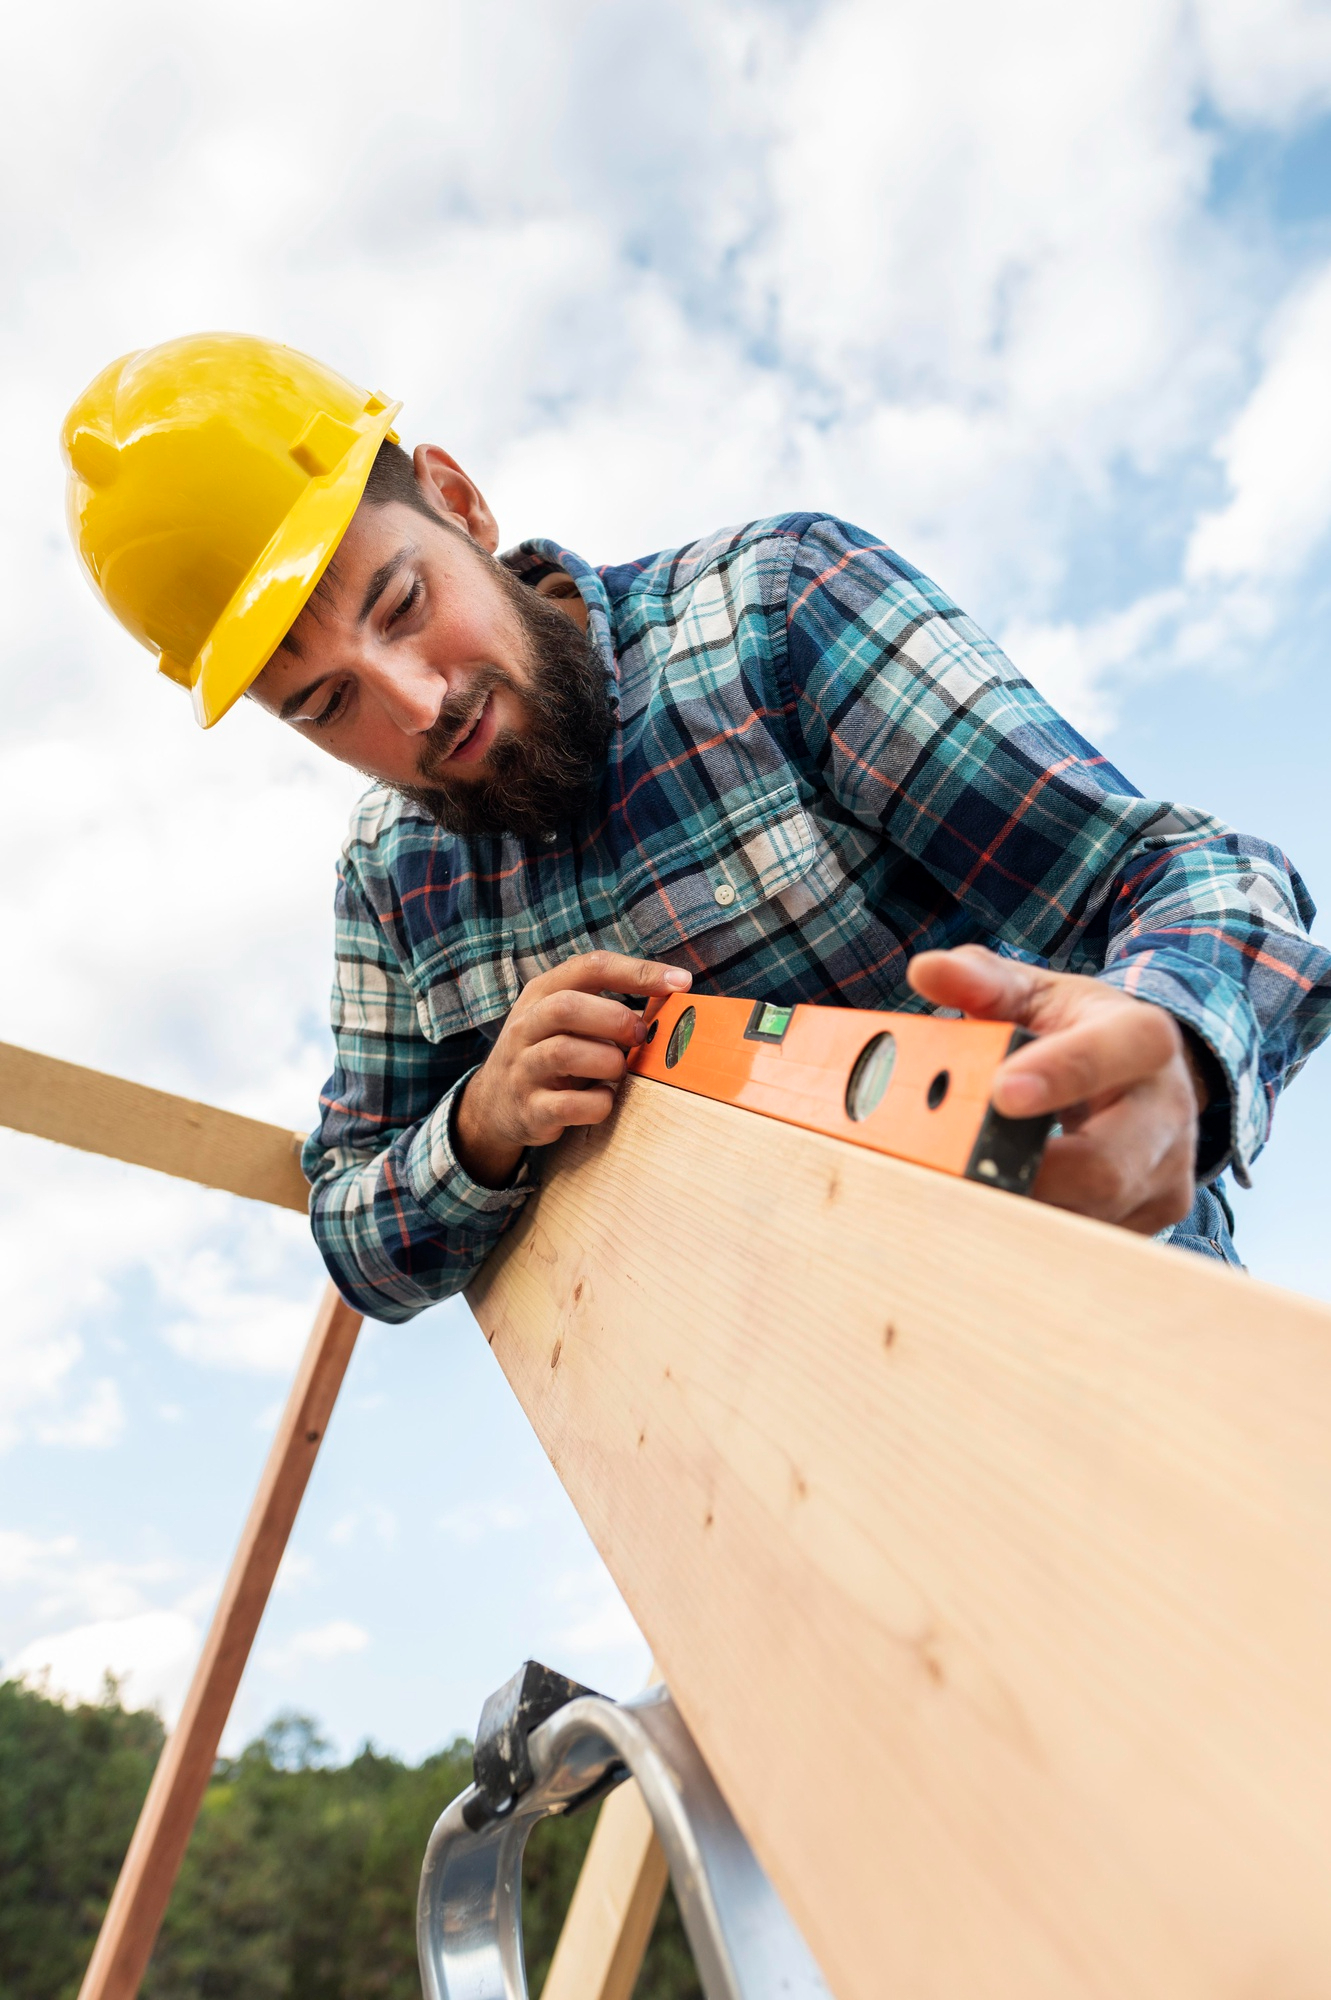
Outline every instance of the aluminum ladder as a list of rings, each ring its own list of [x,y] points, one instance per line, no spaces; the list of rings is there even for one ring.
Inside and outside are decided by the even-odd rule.
[[[807,1947],[734,1820],[665,1687],[659,1685],[619,1704],[530,1661],[486,1702],[477,1735],[473,1784],[442,1813],[427,1844],[418,1899],[417,1942],[425,2000],[528,2000],[521,1925],[521,1862],[528,1835],[539,1822],[599,1797],[630,1776],[637,1780],[666,1857],[678,1905],[706,2000],[832,2000]]]

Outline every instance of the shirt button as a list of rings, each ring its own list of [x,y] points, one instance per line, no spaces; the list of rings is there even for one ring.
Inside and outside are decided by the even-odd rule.
[[[727,907],[734,902],[736,894],[734,887],[729,882],[722,882],[714,889],[714,899],[719,906]]]

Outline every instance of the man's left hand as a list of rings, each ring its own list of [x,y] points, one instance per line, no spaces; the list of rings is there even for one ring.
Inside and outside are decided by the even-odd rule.
[[[957,1008],[972,1017],[1010,1021],[1033,1031],[1040,1038],[1007,1059],[997,1071],[992,1101],[999,1113],[1018,1119],[1052,1112],[1061,1122],[1062,1134],[1049,1140],[1034,1191],[1036,1198],[1150,1235],[1183,1218],[1193,1205],[1198,1118],[1207,1096],[1177,1022],[1163,1009],[1090,977],[1061,973],[1011,961],[975,944],[921,954],[911,961],[907,975],[914,990],[936,1004]]]

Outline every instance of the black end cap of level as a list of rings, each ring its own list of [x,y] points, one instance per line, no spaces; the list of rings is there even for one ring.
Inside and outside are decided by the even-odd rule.
[[[509,1811],[514,1801],[534,1782],[527,1742],[529,1732],[572,1700],[597,1692],[530,1659],[500,1688],[488,1697],[482,1709],[473,1755],[473,1775],[477,1796],[462,1810],[465,1823],[474,1830]]]
[[[1053,1113],[1026,1119],[1007,1118],[989,1106],[963,1177],[1016,1194],[1029,1194],[1033,1188],[1047,1139],[1056,1120]],[[1006,1053],[1010,1055],[1035,1038],[1027,1029],[1015,1028]]]

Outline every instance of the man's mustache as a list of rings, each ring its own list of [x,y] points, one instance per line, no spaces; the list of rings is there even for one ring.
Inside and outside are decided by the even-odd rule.
[[[438,782],[441,774],[438,767],[445,763],[452,751],[478,719],[486,701],[496,687],[512,685],[511,677],[497,665],[479,668],[463,691],[446,697],[435,721],[423,737],[418,759],[418,771],[421,781],[428,784]]]

